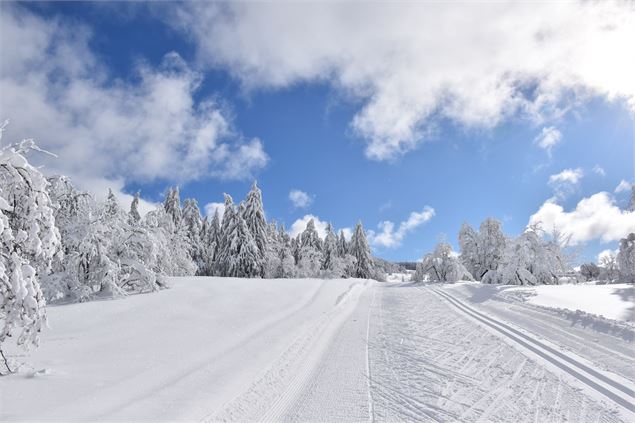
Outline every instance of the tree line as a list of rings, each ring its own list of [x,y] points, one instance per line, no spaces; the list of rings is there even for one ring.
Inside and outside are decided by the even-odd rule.
[[[212,218],[202,217],[196,199],[185,199],[182,204],[178,187],[169,189],[163,205],[143,216],[139,211],[139,192],[135,195],[128,210],[123,209],[111,190],[104,201],[98,201],[91,194],[76,189],[67,176],[46,177],[25,158],[30,151],[41,151],[31,139],[0,149],[0,352],[4,358],[2,345],[13,336],[20,346],[37,345],[40,331],[46,320],[46,302],[78,302],[103,297],[118,297],[133,293],[153,292],[167,287],[166,276],[196,275],[253,278],[380,278],[385,262],[373,258],[361,223],[357,224],[349,241],[342,232],[336,234],[329,223],[324,239],[319,236],[313,220],[308,222],[304,231],[295,237],[290,236],[282,225],[265,219],[261,191],[255,182],[243,202],[237,203],[226,193],[223,217],[216,211]],[[0,140],[4,128],[3,124],[0,128]],[[5,359],[6,370],[11,371]]]
[[[635,234],[631,233],[620,241],[619,251],[616,255],[610,254],[602,258],[600,264],[587,263],[574,270],[572,263],[572,254],[568,252],[568,237],[556,230],[548,233],[539,225],[531,225],[521,234],[515,238],[506,236],[503,232],[501,222],[492,218],[486,218],[477,231],[465,222],[458,233],[459,253],[455,253],[447,242],[439,242],[433,251],[425,255],[417,265],[413,278],[418,281],[454,282],[460,280],[474,280],[489,284],[533,285],[596,280],[612,283],[635,283]],[[635,187],[630,205],[630,210],[635,209]]]

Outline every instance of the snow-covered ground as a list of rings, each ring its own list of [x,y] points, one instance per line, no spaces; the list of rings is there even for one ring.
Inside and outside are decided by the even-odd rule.
[[[545,285],[530,287],[519,287],[509,288],[509,291],[515,291],[527,295],[527,300],[530,304],[534,304],[546,307],[565,309],[574,311],[578,310],[616,320],[635,321],[635,286],[627,284],[597,285],[591,284],[581,284],[579,285]]]
[[[41,347],[27,357],[31,366],[12,376],[0,378],[0,421],[27,420],[130,420],[266,421],[635,421],[632,411],[635,361],[632,352],[632,323],[614,322],[621,330],[618,334],[593,326],[572,324],[570,317],[522,301],[525,297],[501,295],[507,288],[476,284],[428,285],[405,282],[380,283],[361,280],[254,280],[219,278],[173,278],[173,289],[114,301],[102,301],[49,308],[50,328],[44,334]]]

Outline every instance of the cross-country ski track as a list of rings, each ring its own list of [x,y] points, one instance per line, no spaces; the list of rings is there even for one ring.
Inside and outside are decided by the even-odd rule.
[[[0,379],[0,421],[38,420],[97,421],[309,422],[511,422],[633,422],[634,361],[631,340],[570,326],[569,320],[526,307],[521,302],[487,301],[483,285],[392,283],[358,280],[257,280],[210,278],[173,278],[171,289],[154,294],[133,296],[121,301],[106,301],[49,308],[50,328],[44,334],[41,347],[29,356],[32,366],[15,375]],[[33,394],[43,399],[34,406],[23,406]]]

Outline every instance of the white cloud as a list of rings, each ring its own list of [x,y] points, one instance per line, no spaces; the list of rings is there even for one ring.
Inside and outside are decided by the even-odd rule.
[[[315,224],[316,231],[321,238],[324,238],[326,235],[326,230],[328,222],[322,220],[318,217],[312,214],[308,214],[297,220],[291,225],[287,232],[293,237],[295,237],[304,231],[309,220],[313,219]],[[345,237],[349,240],[352,233],[351,228],[344,228],[337,230],[333,229],[338,235],[340,231],[344,231]]]
[[[552,126],[543,128],[540,134],[534,139],[534,143],[538,145],[540,148],[545,149],[550,156],[552,148],[562,140],[562,136],[561,132],[557,129]]]
[[[91,31],[74,21],[70,23],[56,18],[41,19],[19,6],[2,4],[0,18],[2,59],[0,63],[0,116],[12,120],[4,139],[13,140],[31,136],[43,148],[59,155],[57,159],[34,157],[36,163],[45,165],[45,172],[70,175],[76,185],[99,194],[105,185],[121,192],[126,183],[157,180],[186,181],[208,176],[224,179],[245,178],[264,166],[268,159],[259,139],[244,141],[234,129],[226,111],[216,99],[194,100],[203,76],[190,68],[176,52],[168,53],[157,68],[139,62],[132,83],[113,78],[90,48]]]
[[[603,167],[602,167],[598,164],[596,164],[593,168],[593,172],[600,176],[604,177],[606,174],[606,173]]]
[[[549,178],[549,183],[554,184],[561,183],[578,184],[580,180],[583,176],[583,172],[581,168],[577,168],[575,169],[566,169],[557,174],[551,175]]]
[[[614,192],[617,193],[630,191],[632,185],[628,182],[624,180],[621,180],[617,187],[615,188]]]
[[[313,199],[310,195],[300,190],[295,189],[290,191],[289,195],[289,199],[296,208],[303,208],[307,207],[311,204]]]
[[[605,192],[599,192],[587,198],[583,198],[577,205],[575,209],[568,212],[561,206],[550,200],[544,203],[537,212],[530,217],[529,224],[541,223],[545,230],[557,229],[566,234],[571,236],[571,244],[576,245],[592,240],[599,239],[603,242],[617,241],[631,232],[635,232],[635,212],[622,211],[615,203],[611,196]]]
[[[576,190],[578,185],[584,174],[581,168],[577,168],[575,169],[566,169],[557,174],[551,175],[549,178],[549,184],[554,190],[556,197],[563,199]]]
[[[226,3],[196,2],[176,5],[166,20],[188,34],[196,41],[201,64],[227,69],[240,80],[247,90],[284,88],[303,82],[328,83],[362,104],[350,124],[355,132],[367,141],[366,155],[375,160],[391,159],[418,146],[435,123],[447,118],[467,127],[490,128],[512,116],[520,114],[539,124],[560,116],[575,105],[592,97],[624,101],[635,111],[635,57],[632,53],[632,41],[635,37],[635,5],[631,2],[500,2],[412,2],[408,3],[358,2],[306,2],[294,3],[230,2]]]
[[[407,220],[400,223],[398,229],[395,231],[395,224],[390,221],[383,221],[378,224],[379,232],[368,230],[368,237],[370,244],[377,247],[385,247],[390,248],[399,246],[406,235],[418,227],[431,219],[435,214],[434,208],[427,206],[420,212],[412,212]]]
[[[213,217],[215,212],[218,211],[219,217],[221,220],[223,216],[225,209],[225,204],[221,202],[212,202],[205,204],[204,208],[205,212],[205,215],[210,218],[212,218]]]

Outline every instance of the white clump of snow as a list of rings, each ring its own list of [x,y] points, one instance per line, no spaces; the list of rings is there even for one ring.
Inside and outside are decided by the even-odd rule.
[[[546,307],[573,310],[579,310],[589,313],[602,316],[609,319],[635,322],[635,286],[628,284],[612,284],[604,285],[582,284],[573,284],[571,285],[546,285],[518,288],[510,288],[510,290],[523,291],[533,295],[527,299],[528,303]]]

